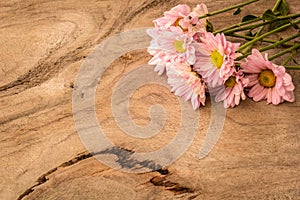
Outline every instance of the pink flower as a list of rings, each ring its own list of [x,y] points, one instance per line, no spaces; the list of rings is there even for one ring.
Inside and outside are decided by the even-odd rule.
[[[244,76],[241,70],[237,71],[239,72],[236,72],[225,81],[224,85],[220,86],[214,90],[218,89],[217,90],[215,98],[216,102],[224,101],[224,106],[225,108],[234,107],[239,104],[241,99],[243,100],[247,99],[244,92],[244,88],[248,85],[249,81],[249,79],[244,77]]]
[[[190,7],[184,4],[179,5],[164,13],[164,17],[154,20],[155,27],[159,29],[169,29],[172,27],[176,27],[181,28],[184,33],[187,33],[192,36],[197,32],[202,32],[206,30],[206,24],[207,18],[199,19],[199,15],[200,16],[207,14],[208,12],[206,5],[202,3],[203,4],[199,4],[192,10],[194,11],[190,12]]]
[[[247,77],[249,78],[250,82],[248,86],[251,87],[248,95],[253,98],[254,101],[260,101],[266,99],[268,104],[273,103],[271,104],[277,105],[285,101],[293,102],[295,99],[293,91],[295,88],[292,82],[292,78],[285,70],[284,66],[279,66],[269,61],[268,62],[267,54],[265,55],[265,59],[262,55],[257,49],[252,49],[252,55],[248,56],[245,63],[244,61],[241,65],[244,72],[247,73]]]
[[[153,57],[151,59],[148,63],[149,65],[153,65],[155,66],[154,71],[158,73],[160,75],[162,75],[165,70],[166,66],[166,63],[170,61],[170,59],[169,59],[167,54],[163,52],[157,51],[158,52],[153,51],[153,52],[149,54],[153,55]]]
[[[201,42],[196,50],[196,54],[197,60],[194,66],[194,68],[198,73],[202,75],[203,79],[207,82],[210,87],[215,87],[223,84],[225,80],[226,80],[232,75],[235,70],[234,65],[234,61],[236,57],[236,51],[240,44],[238,43],[233,43],[226,41],[224,34],[218,34],[215,36],[211,33],[207,32],[204,36],[200,38]]]
[[[200,76],[195,72],[192,69],[189,64],[183,63],[170,62],[167,66],[167,69],[168,83],[171,87],[171,92],[175,92],[175,95],[182,97],[187,101],[187,100],[191,100],[194,111],[195,110],[200,107],[200,104],[205,105],[206,96],[205,95],[205,91],[206,87],[204,82]]]
[[[164,12],[164,17],[159,18],[153,21],[155,25],[156,29],[157,28],[169,29],[172,26],[178,26],[181,20],[189,15],[190,11],[190,7],[189,6],[184,4],[181,4],[174,7],[169,11]]]
[[[161,75],[165,69],[166,64],[172,60],[179,62],[186,62],[191,65],[195,64],[196,58],[195,53],[195,49],[198,44],[193,41],[193,38],[183,33],[181,29],[175,27],[171,27],[170,30],[160,30],[156,28],[148,29],[147,31],[148,35],[152,37],[151,45],[148,47],[148,51],[153,57],[148,63],[152,65],[156,65],[155,71],[158,71]]]
[[[183,25],[188,31],[190,35],[193,35],[197,33],[202,33],[206,31],[207,19],[208,18],[199,19],[199,17],[204,15],[209,13],[205,4],[201,3],[196,6],[190,14],[187,21],[186,17],[185,23],[187,23]]]

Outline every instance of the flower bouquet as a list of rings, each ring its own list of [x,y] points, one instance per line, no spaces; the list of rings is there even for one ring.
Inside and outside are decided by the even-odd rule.
[[[300,69],[300,66],[286,66],[292,62],[297,65],[296,57],[300,44],[297,39],[300,35],[298,26],[300,14],[289,14],[289,6],[285,0],[277,0],[273,8],[265,11],[261,16],[249,15],[243,17],[241,22],[215,31],[214,26],[208,19],[212,16],[232,11],[234,15],[239,15],[244,6],[257,2],[259,0],[251,0],[246,2],[217,11],[209,13],[206,5],[202,3],[197,5],[193,10],[187,5],[177,5],[169,11],[164,12],[164,16],[154,20],[154,28],[148,29],[147,33],[152,39],[148,52],[153,56],[149,63],[159,75],[166,73],[171,90],[176,95],[191,101],[194,110],[204,106],[208,92],[217,103],[223,101],[225,108],[235,107],[248,97],[256,101],[266,100],[268,104],[277,105],[285,101],[291,102],[295,101],[294,92],[294,85],[291,77],[285,69]],[[287,29],[291,29],[289,36],[278,40],[270,39],[271,35]],[[261,53],[271,49],[282,50],[269,57],[267,53]],[[286,58],[281,64],[276,64],[271,61],[282,56]],[[235,43],[228,40],[226,37],[243,39],[243,43]],[[258,49],[257,46],[264,46]]]

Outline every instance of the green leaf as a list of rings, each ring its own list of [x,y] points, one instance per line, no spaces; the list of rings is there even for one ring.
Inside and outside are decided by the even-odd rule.
[[[282,16],[286,16],[290,12],[289,7],[286,1],[287,0],[281,0],[281,1],[277,9],[276,10],[280,12]]]
[[[271,23],[268,29],[270,31],[280,27],[286,24],[289,24],[290,23],[289,20],[281,20]]]
[[[276,17],[276,16],[273,12],[273,11],[269,9],[267,10],[266,10],[262,17],[263,19],[268,21],[271,20],[275,19]]]
[[[241,8],[239,7],[233,14],[233,15],[237,15],[241,13]]]
[[[242,22],[244,22],[256,19],[257,17],[258,16],[251,15],[247,15],[243,17]]]
[[[207,20],[206,30],[209,32],[213,32],[214,30],[214,28],[211,22]]]

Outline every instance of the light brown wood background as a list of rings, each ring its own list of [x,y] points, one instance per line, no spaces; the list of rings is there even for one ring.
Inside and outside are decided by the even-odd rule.
[[[198,160],[198,154],[210,120],[210,103],[199,111],[201,116],[200,125],[195,141],[185,154],[163,172],[152,172],[141,174],[125,173],[110,169],[92,157],[83,145],[76,131],[72,114],[72,93],[74,81],[80,66],[86,56],[103,40],[125,30],[152,26],[152,20],[162,15],[163,12],[180,3],[187,3],[194,7],[199,1],[151,0],[120,0],[116,1],[110,0],[81,1],[71,0],[60,1],[40,0],[1,0],[0,5],[0,160],[0,199],[184,199],[299,199],[300,195],[300,102],[300,80],[298,72],[292,72],[296,89],[295,93],[297,101],[293,103],[285,103],[279,106],[265,105],[265,102],[255,103],[250,100],[241,103],[239,107],[228,110],[223,132],[217,145],[206,159]],[[127,53],[114,62],[106,72],[102,84],[98,85],[96,104],[98,118],[117,146],[134,151],[141,151],[147,148],[158,148],[170,141],[178,124],[178,103],[173,95],[167,90],[150,85],[140,89],[133,98],[131,109],[133,118],[137,124],[146,124],[150,121],[146,111],[154,102],[163,102],[168,113],[167,123],[162,135],[151,139],[135,141],[124,137],[111,116],[110,103],[111,88],[124,73],[147,62],[150,58],[145,50]],[[273,6],[276,0],[263,0],[242,10],[242,15],[260,13],[265,9]],[[210,11],[216,10],[243,1],[239,0],[204,0]],[[216,27],[223,27],[239,20],[229,13],[212,19]],[[293,13],[299,12],[300,6],[299,0],[287,0]]]

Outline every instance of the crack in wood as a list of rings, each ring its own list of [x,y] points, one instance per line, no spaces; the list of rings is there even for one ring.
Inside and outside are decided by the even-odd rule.
[[[176,195],[187,193],[194,193],[194,190],[188,187],[181,186],[179,183],[174,182],[167,180],[167,177],[165,176],[156,176],[152,178],[151,177],[150,181],[154,186],[158,186],[163,187],[170,191],[171,191]]]
[[[117,156],[117,158],[116,162],[124,169],[136,170],[144,168],[150,169],[152,171],[156,171],[160,173],[164,174],[168,173],[168,171],[164,169],[164,167],[159,164],[156,163],[152,160],[145,160],[141,161],[133,158],[131,157],[134,153],[134,151],[123,148],[117,147],[118,146],[114,146],[112,147],[95,154],[111,154]]]
[[[53,173],[57,171],[57,170],[61,168],[70,166],[75,164],[85,159],[92,157],[92,154],[90,153],[85,153],[87,154],[83,154],[79,155],[76,157],[50,170],[38,178],[36,182],[38,182],[37,183],[29,188],[24,192],[16,199],[20,200],[24,198],[24,197],[29,195],[30,193],[34,192],[34,188],[43,184],[49,180],[47,177],[48,176]]]
[[[20,200],[32,193],[36,187],[41,185],[48,181],[48,176],[52,174],[58,170],[58,169],[70,166],[75,164],[81,161],[96,155],[105,154],[112,154],[117,156],[118,157],[117,161],[120,165],[123,168],[134,169],[137,167],[145,167],[158,172],[162,175],[165,175],[169,173],[169,171],[153,161],[150,160],[140,161],[130,158],[130,156],[135,152],[133,151],[125,148],[121,148],[116,146],[99,152],[93,153],[87,153],[79,155],[76,157],[50,170],[38,178],[35,185],[32,186],[22,193],[18,198],[18,200]],[[169,190],[173,191],[176,193],[180,193],[180,191],[186,191],[186,188],[175,187],[173,188],[169,188]]]

